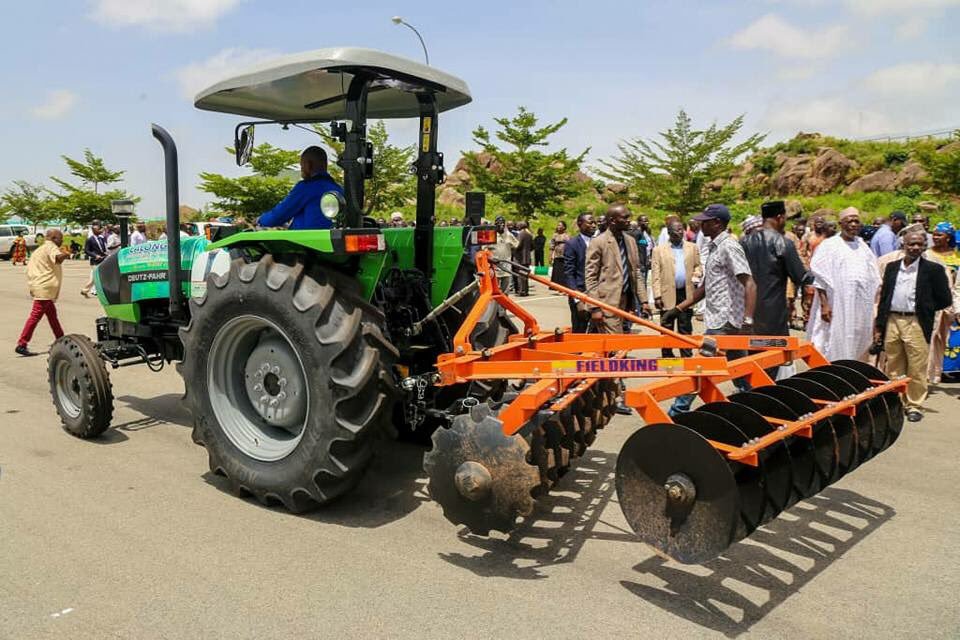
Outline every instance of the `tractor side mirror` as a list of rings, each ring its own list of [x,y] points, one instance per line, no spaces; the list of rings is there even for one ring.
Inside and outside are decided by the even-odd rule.
[[[236,156],[236,162],[238,166],[243,166],[248,163],[252,154],[254,143],[254,125],[250,124],[238,130],[238,133],[235,137],[234,147]]]

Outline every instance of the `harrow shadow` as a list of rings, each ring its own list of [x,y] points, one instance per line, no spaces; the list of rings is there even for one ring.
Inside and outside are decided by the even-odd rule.
[[[376,443],[374,457],[370,465],[357,487],[335,501],[312,512],[301,514],[291,514],[282,507],[269,507],[248,496],[243,497],[248,504],[255,507],[273,510],[290,517],[304,518],[317,522],[352,528],[376,528],[389,524],[410,514],[429,499],[425,491],[426,481],[421,470],[424,447],[409,443],[383,440]],[[201,476],[205,482],[225,493],[234,495],[225,479],[208,471]]]
[[[470,535],[465,528],[458,534],[460,539],[483,553],[475,556],[458,553],[440,553],[439,558],[482,577],[492,576],[519,579],[541,579],[549,577],[541,570],[546,567],[573,562],[587,540],[635,541],[634,533],[601,521],[601,514],[615,493],[614,477],[616,454],[589,450],[575,467],[554,487],[550,494],[540,499],[533,514],[522,519],[515,530],[504,538],[488,538]],[[599,525],[603,525],[604,530],[597,531]]]
[[[655,556],[633,567],[645,579],[641,582],[620,581],[625,588],[644,600],[680,617],[732,638],[742,634],[896,514],[892,507],[848,490],[830,487],[819,494],[796,506],[756,531],[748,541],[735,544],[719,557],[698,566],[686,566]]]

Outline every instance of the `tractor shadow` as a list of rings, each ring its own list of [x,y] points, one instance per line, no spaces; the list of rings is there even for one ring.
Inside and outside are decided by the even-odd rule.
[[[734,544],[722,555],[701,565],[684,565],[656,556],[650,558],[633,567],[639,575],[638,581],[621,581],[622,586],[645,601],[686,620],[733,638],[741,635],[895,515],[895,510],[889,506],[848,490],[831,487],[797,505],[757,531],[745,542]]]
[[[291,514],[282,507],[266,507],[250,496],[243,498],[250,506],[276,511],[289,517],[302,518],[316,522],[351,528],[377,528],[401,519],[429,500],[426,490],[426,481],[422,469],[422,460],[425,450],[422,445],[390,440],[378,440],[374,446],[374,457],[358,485],[335,501],[312,512],[301,514]],[[223,492],[235,495],[225,478],[216,475],[208,471],[201,476],[207,483]]]
[[[190,428],[192,424],[192,417],[190,412],[184,404],[182,394],[170,393],[148,398],[131,396],[129,395],[118,397],[117,400],[123,403],[130,409],[144,417],[115,425],[114,429],[127,432],[134,432],[165,424],[172,424]]]
[[[460,553],[440,553],[440,559],[483,577],[504,577],[516,579],[541,579],[549,577],[541,570],[551,566],[573,562],[588,539],[621,542],[635,542],[634,532],[601,520],[601,515],[615,493],[614,478],[616,454],[589,450],[575,467],[559,481],[550,494],[538,500],[534,513],[521,519],[516,529],[505,537],[489,538],[471,535],[466,528],[457,534],[463,542],[481,551],[481,555],[468,555]]]

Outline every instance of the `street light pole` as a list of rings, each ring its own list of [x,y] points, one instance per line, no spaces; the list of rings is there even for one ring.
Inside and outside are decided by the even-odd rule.
[[[413,31],[419,40],[424,53],[426,63],[429,67],[429,55],[423,39],[420,33],[415,27],[408,23],[400,16],[394,16],[391,21],[397,25],[404,25]]]

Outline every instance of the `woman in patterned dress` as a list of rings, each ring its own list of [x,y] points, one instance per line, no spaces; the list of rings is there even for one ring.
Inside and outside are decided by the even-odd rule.
[[[14,239],[11,254],[11,260],[13,266],[19,264],[26,265],[27,261],[27,244],[22,232]]]
[[[955,293],[953,307],[937,312],[934,322],[930,345],[930,353],[928,371],[928,378],[931,383],[939,383],[943,374],[960,374],[960,329],[956,322],[956,311],[960,305],[957,299],[956,281],[958,267],[960,267],[960,256],[956,249],[956,231],[950,222],[941,222],[935,228],[933,234],[933,245],[927,254],[933,259],[938,258],[946,267],[950,281],[951,288]]]

